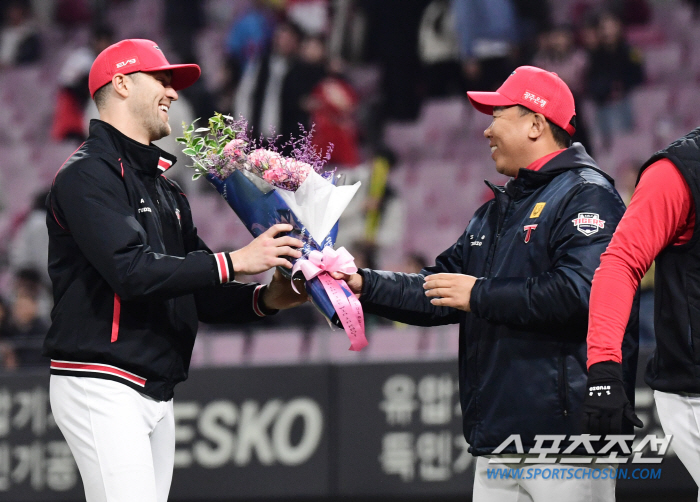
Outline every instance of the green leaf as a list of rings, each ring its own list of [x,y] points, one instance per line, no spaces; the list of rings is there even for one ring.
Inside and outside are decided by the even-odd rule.
[[[212,148],[217,148],[218,146],[218,142],[214,139],[210,139],[208,137],[205,141],[206,145]]]
[[[224,133],[225,134],[231,137],[235,136],[234,135],[233,129],[230,127],[225,127],[223,131]]]
[[[202,176],[202,173],[196,172],[198,173],[195,173],[192,177],[193,182],[195,180],[196,180]]]
[[[200,143],[193,146],[195,147],[193,148],[198,155],[202,150],[204,147],[204,145]]]
[[[198,136],[200,137],[196,137],[192,143],[194,145],[200,144],[204,144],[204,137]]]
[[[208,132],[210,131],[210,128],[205,127],[201,127],[194,130],[195,133]]]
[[[176,137],[176,142],[183,144],[187,144],[187,142],[186,138],[182,137],[178,137],[177,139]]]
[[[190,156],[194,156],[199,152],[196,152],[196,150],[192,148],[185,148],[183,151],[184,154]]]

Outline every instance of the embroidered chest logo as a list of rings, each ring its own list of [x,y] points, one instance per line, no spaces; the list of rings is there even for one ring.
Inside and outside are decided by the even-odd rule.
[[[530,218],[538,218],[541,214],[546,204],[546,202],[538,202],[534,207],[529,217]]]
[[[528,243],[530,241],[532,232],[533,231],[537,228],[538,224],[532,224],[530,225],[525,225],[524,227],[524,231],[526,232],[524,240],[525,243]]]
[[[599,218],[599,214],[595,213],[579,213],[577,218],[572,221],[577,230],[587,236],[597,233],[599,229],[604,228],[605,221],[600,219]]]
[[[474,235],[470,234],[469,236],[470,240],[470,246],[482,246],[483,244],[483,240],[485,239],[485,235],[482,235],[480,240],[478,240],[478,236],[477,235],[477,240],[474,239]]]
[[[176,208],[175,211],[176,216],[178,221],[178,223],[181,229],[181,217],[180,210]]]
[[[149,207],[142,207],[138,209],[138,213],[141,213],[152,212],[152,209]],[[143,198],[141,198],[140,202],[141,204],[145,204],[145,202]]]

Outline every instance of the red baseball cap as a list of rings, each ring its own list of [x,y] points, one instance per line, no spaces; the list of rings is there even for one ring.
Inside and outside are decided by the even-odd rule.
[[[176,90],[183,89],[193,84],[199,77],[201,73],[200,67],[195,64],[186,64],[170,65],[161,50],[155,42],[144,39],[127,39],[116,43],[103,50],[94,61],[89,74],[89,89],[92,98],[98,89],[110,82],[113,76],[118,73],[127,74],[138,72],[152,72],[166,70],[172,70],[171,86]]]
[[[565,130],[569,135],[573,135],[575,131],[573,119],[576,115],[573,95],[568,87],[558,75],[533,66],[522,66],[517,68],[495,92],[482,92],[470,91],[466,93],[472,105],[479,111],[485,114],[492,115],[494,106],[506,106],[521,105],[535,112],[540,113],[553,123]]]

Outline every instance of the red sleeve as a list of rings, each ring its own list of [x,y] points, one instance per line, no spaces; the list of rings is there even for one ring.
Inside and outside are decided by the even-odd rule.
[[[587,341],[588,347],[588,367],[595,363],[609,360],[621,362],[621,344],[629,317],[635,293],[641,279],[661,250],[687,236],[689,224],[694,226],[694,205],[691,193],[686,181],[673,163],[665,158],[653,164],[645,170],[631,200],[629,207],[620,222],[607,249],[601,257],[601,263],[594,276],[590,299],[589,324]]]

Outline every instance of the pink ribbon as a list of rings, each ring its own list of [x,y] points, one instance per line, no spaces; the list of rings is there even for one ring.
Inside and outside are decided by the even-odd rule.
[[[292,269],[292,276],[299,270],[307,280],[318,277],[330,299],[351,342],[350,350],[359,351],[368,345],[365,334],[364,319],[362,307],[359,301],[350,290],[345,281],[335,279],[328,273],[335,272],[340,272],[344,274],[353,274],[358,270],[350,253],[343,247],[336,250],[327,245],[322,252],[314,250],[310,252],[307,259],[299,259]],[[298,292],[292,281],[293,289]]]

